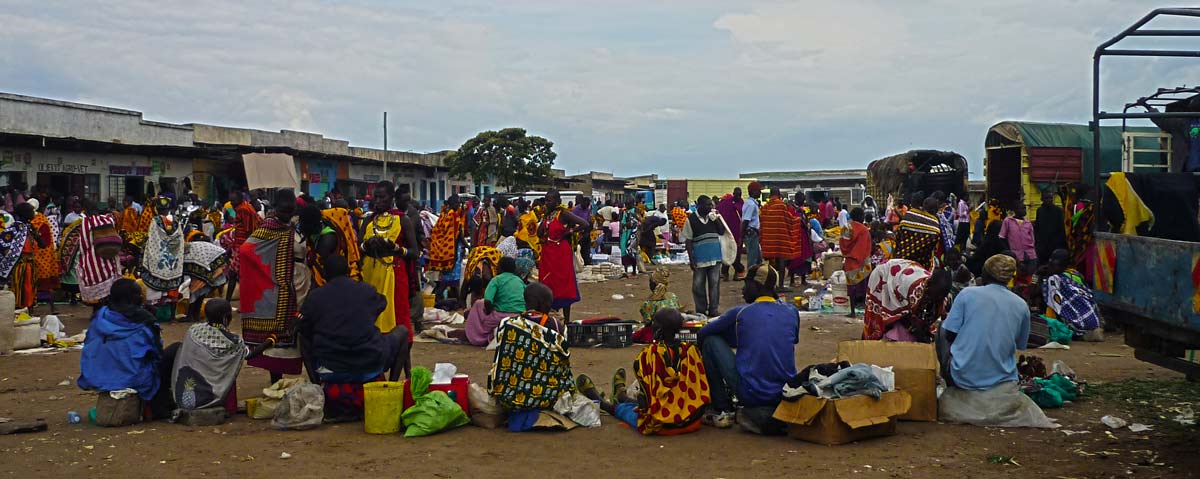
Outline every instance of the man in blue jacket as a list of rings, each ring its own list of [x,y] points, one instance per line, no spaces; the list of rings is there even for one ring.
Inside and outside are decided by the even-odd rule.
[[[779,281],[778,273],[767,264],[759,264],[748,269],[742,296],[747,303],[728,310],[719,318],[706,325],[698,334],[705,368],[711,390],[712,400],[709,410],[703,418],[705,424],[721,428],[731,427],[735,421],[746,430],[758,434],[783,434],[786,425],[772,417],[780,401],[783,385],[797,373],[794,358],[799,330],[799,315],[794,306],[778,302],[775,288]],[[735,415],[732,396],[737,398],[739,407]]]

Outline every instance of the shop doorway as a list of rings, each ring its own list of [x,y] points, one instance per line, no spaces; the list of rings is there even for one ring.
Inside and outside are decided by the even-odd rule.
[[[46,188],[52,198],[73,197],[85,198],[95,202],[99,202],[99,174],[93,174],[38,173],[37,184]]]

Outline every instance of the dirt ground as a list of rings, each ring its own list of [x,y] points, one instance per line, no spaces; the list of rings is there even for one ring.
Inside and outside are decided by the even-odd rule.
[[[603,427],[562,432],[511,433],[468,426],[426,438],[365,435],[361,423],[330,425],[303,432],[271,430],[269,423],[240,416],[219,427],[194,428],[162,422],[112,429],[66,423],[67,410],[84,414],[95,403],[95,394],[77,389],[79,352],[67,352],[53,355],[0,357],[0,416],[21,419],[46,418],[51,428],[48,432],[0,436],[0,474],[12,477],[35,477],[48,474],[105,477],[243,476],[338,477],[374,476],[447,477],[526,477],[540,473],[561,475],[576,471],[600,477],[682,477],[712,478],[801,476],[838,477],[997,477],[1018,474],[1028,477],[1200,477],[1200,436],[1195,428],[1183,432],[1161,425],[1151,432],[1108,431],[1098,420],[1107,413],[1129,419],[1149,414],[1147,404],[1092,396],[1047,413],[1062,424],[1061,430],[1018,430],[929,423],[902,422],[895,436],[835,447],[820,446],[783,437],[760,437],[739,431],[705,428],[696,434],[674,437],[642,437],[605,415]],[[1048,363],[1061,358],[1092,385],[1141,378],[1183,382],[1182,375],[1136,360],[1118,333],[1102,343],[1075,343],[1070,350],[1037,351]],[[645,276],[582,286],[584,300],[575,307],[575,318],[612,314],[632,319],[648,290]],[[838,341],[858,338],[862,324],[842,317],[812,314],[802,317],[800,344],[796,347],[797,366],[831,360]],[[414,363],[432,368],[434,362],[450,362],[483,384],[493,355],[476,347],[419,343],[414,350]],[[605,383],[617,367],[629,367],[639,348],[579,349],[572,351],[572,369]],[[256,397],[269,380],[262,370],[247,368],[238,380],[240,398]],[[685,268],[676,268],[672,288],[684,302],[690,303],[690,276]],[[72,334],[86,327],[88,309],[68,308],[64,320]],[[723,283],[722,309],[741,302],[736,283]],[[166,324],[164,339],[178,341],[187,325]],[[625,296],[625,300],[612,300],[614,292]],[[1067,435],[1062,430],[1088,432]]]

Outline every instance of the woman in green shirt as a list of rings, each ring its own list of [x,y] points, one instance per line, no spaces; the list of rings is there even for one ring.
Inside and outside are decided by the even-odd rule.
[[[494,332],[501,320],[525,311],[526,307],[524,297],[525,283],[516,273],[516,264],[514,258],[504,257],[498,263],[500,273],[489,282],[484,292],[483,299],[477,300],[467,314],[465,329],[465,338],[471,345],[486,346],[491,340]]]

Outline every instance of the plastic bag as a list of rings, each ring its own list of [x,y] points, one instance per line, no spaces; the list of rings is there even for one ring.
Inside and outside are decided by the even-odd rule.
[[[468,424],[469,420],[459,405],[444,392],[440,391],[428,391],[432,380],[432,374],[427,368],[417,367],[412,370],[410,386],[414,404],[402,413],[402,422],[406,428],[405,437],[418,437],[430,435],[441,431],[455,428]]]
[[[719,240],[722,253],[722,265],[730,266],[737,261],[737,242],[723,216],[717,215],[718,220],[724,225],[725,234],[719,236]]]
[[[304,430],[314,428],[322,424],[324,416],[324,405],[325,399],[322,387],[314,384],[304,383],[295,386],[287,390],[276,409],[272,423],[273,428],[283,430]]]
[[[586,427],[599,427],[601,424],[599,416],[600,412],[598,405],[596,403],[579,393],[572,394],[568,392],[563,394],[554,405],[554,411],[565,416],[580,425]]]
[[[497,415],[505,413],[504,411],[489,394],[485,388],[476,383],[470,383],[468,391],[469,405],[472,415],[476,413],[493,414]]]
[[[62,338],[67,336],[65,326],[56,315],[47,315],[42,318],[41,331],[41,338],[44,339],[49,335],[53,335],[54,338]]]
[[[264,397],[258,399],[256,407],[250,417],[254,419],[273,419],[283,397],[290,388],[303,383],[303,378],[286,378],[276,382],[269,387],[262,390]]]
[[[1055,428],[1059,427],[1027,396],[1021,392],[1016,382],[1006,382],[984,391],[973,391],[952,387],[946,388],[939,398],[939,417],[940,421],[963,423],[983,426]]]
[[[872,372],[884,387],[883,391],[891,391],[895,390],[895,374],[892,366],[882,367],[872,364],[870,365]]]

